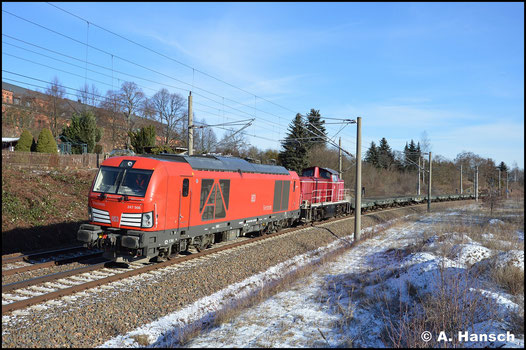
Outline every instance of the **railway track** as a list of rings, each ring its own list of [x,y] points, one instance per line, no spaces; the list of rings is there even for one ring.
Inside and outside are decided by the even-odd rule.
[[[77,246],[73,246],[54,250],[46,251],[38,251],[26,254],[19,253],[11,254],[8,256],[2,258],[2,265],[7,264],[13,263],[26,260],[33,258],[34,259],[39,257],[43,257],[52,255],[58,253],[69,252],[82,249],[85,249],[83,245],[79,245]]]
[[[82,246],[76,246],[74,247],[55,250],[15,256],[2,259],[2,276],[9,276],[22,273],[71,263],[76,262],[80,262],[98,257],[102,255],[102,251],[95,252],[88,250]]]
[[[259,244],[264,240],[272,239],[283,235],[292,234],[312,226],[308,224],[296,227],[284,229],[271,234],[252,238],[246,238],[232,242],[221,243],[212,248],[184,256],[176,255],[165,261],[147,265],[136,263],[129,264],[126,268],[122,267],[108,267],[107,262],[103,262],[85,267],[39,277],[2,286],[2,314],[21,309],[72,294],[152,271],[179,264],[192,260],[201,258],[215,254],[219,254],[225,251],[248,245]],[[379,212],[399,210],[401,208],[393,208],[383,209],[370,209],[362,215],[367,216]],[[349,216],[328,219],[321,223],[326,223],[349,219]],[[413,206],[422,206],[427,204],[417,204]]]

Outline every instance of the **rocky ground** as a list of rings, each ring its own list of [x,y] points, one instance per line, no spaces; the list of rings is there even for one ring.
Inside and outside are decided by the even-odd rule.
[[[298,255],[325,245],[353,231],[353,218],[342,221],[328,224],[323,227],[310,227],[296,234],[270,240],[266,243],[239,249],[228,254],[216,255],[187,264],[168,268],[77,294],[73,297],[68,297],[8,314],[2,316],[2,347],[91,347],[100,345],[112,337],[128,332],[143,324],[151,322],[188,304]],[[425,213],[426,205],[419,206],[384,212],[362,217],[362,227],[366,227],[410,214]],[[435,209],[465,204],[467,202],[433,203]]]

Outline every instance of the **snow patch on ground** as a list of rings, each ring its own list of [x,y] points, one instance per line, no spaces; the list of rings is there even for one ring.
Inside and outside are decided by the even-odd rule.
[[[453,247],[452,252],[455,256],[455,260],[460,262],[464,262],[465,264],[472,265],[484,259],[491,257],[493,251],[477,243],[469,243],[467,244],[460,244]]]
[[[291,288],[243,311],[232,320],[207,330],[187,343],[186,347],[387,347],[381,339],[387,325],[384,299],[414,305],[423,296],[451,295],[457,297],[462,309],[478,301],[477,313],[469,332],[503,334],[509,329],[511,313],[520,307],[511,296],[495,288],[494,284],[487,282],[485,274],[472,274],[469,269],[471,265],[484,271],[491,265],[501,267],[511,265],[524,269],[524,250],[493,251],[461,233],[433,235],[424,242],[424,247],[417,251],[412,241],[422,240],[424,232],[434,224],[447,222],[453,214],[470,223],[469,208],[461,212],[432,213],[413,223],[406,223],[387,229],[382,233],[362,242],[307,277],[293,283]],[[185,308],[126,334],[107,341],[101,347],[140,347],[136,337],[146,337],[151,347],[177,347],[181,332],[210,321],[214,312],[231,306],[233,301],[256,292],[264,285],[276,281],[288,272],[343,244],[341,239],[330,245],[297,257],[200,300]],[[513,341],[476,342],[472,341],[461,343],[461,347],[524,347],[524,335],[516,335]],[[437,248],[443,240],[453,245],[450,255],[441,257]],[[481,224],[476,219],[470,222]]]

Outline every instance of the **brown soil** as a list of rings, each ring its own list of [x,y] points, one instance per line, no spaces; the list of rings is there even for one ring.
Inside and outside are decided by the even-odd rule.
[[[76,243],[76,232],[79,225],[87,220],[87,196],[97,169],[87,170],[51,171],[28,170],[5,168],[2,171],[2,255],[6,254],[67,245]]]

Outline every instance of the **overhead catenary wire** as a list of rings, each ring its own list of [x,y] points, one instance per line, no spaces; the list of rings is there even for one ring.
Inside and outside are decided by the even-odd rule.
[[[73,66],[84,69],[83,67],[40,53],[9,43],[4,43],[12,46],[50,58]],[[83,61],[77,58],[44,48],[38,46],[27,42],[22,40],[21,41],[27,44],[38,47],[51,52],[67,57],[80,61]],[[25,60],[32,63],[45,66],[49,68],[53,68],[41,63],[29,60],[7,53],[6,54],[19,59]],[[136,78],[151,82],[158,83],[149,79],[140,77],[117,71],[122,74],[129,75]],[[95,73],[100,74],[107,77],[111,76],[94,70],[88,69]],[[110,70],[110,68],[88,62],[89,64],[93,65],[98,66],[105,69]],[[13,37],[5,34],[3,35],[16,40],[19,40],[19,39]],[[155,89],[143,86],[142,87],[151,90],[156,91]],[[335,120],[344,120],[346,119],[332,118],[328,118]],[[62,71],[66,73],[75,75],[75,73],[64,71]],[[160,83],[158,84],[165,85],[171,87],[175,87],[167,84]],[[240,111],[249,115],[251,115],[248,112]],[[99,82],[99,81],[92,79],[88,80],[93,81]],[[205,105],[206,107],[213,108],[215,107]],[[275,130],[266,129],[270,131],[274,131]],[[224,101],[222,106],[225,106]],[[232,108],[232,107],[227,105],[227,107]],[[199,105],[201,103],[195,102]],[[340,123],[333,123],[336,124],[342,124]],[[178,88],[184,90],[186,89],[180,88]],[[113,80],[113,75],[111,77]],[[102,83],[108,85],[110,84]]]
[[[83,42],[69,36],[27,19],[12,13],[6,10],[2,9],[2,12],[6,13],[22,20],[52,32],[56,34],[78,43],[84,45],[111,56],[119,59],[123,61],[137,66],[141,68],[155,73],[174,80],[186,85],[191,86],[193,85],[186,82],[150,68],[109,52],[89,44],[83,43]],[[219,97],[224,97],[222,96],[197,86],[192,86],[206,93]],[[230,101],[246,107],[252,109],[253,107],[231,99],[225,98]],[[276,117],[281,118],[281,117],[275,114],[264,111],[259,109],[260,112]],[[283,126],[268,120],[260,117],[260,119],[264,120],[270,123],[276,124],[281,127]],[[217,101],[213,101],[217,103]],[[201,96],[205,97],[204,95]]]
[[[85,43],[52,29],[17,15],[3,9],[2,11],[19,19],[27,22],[78,43],[86,46],[87,49],[92,48],[108,55],[112,56],[112,76],[113,74],[113,58],[117,58],[121,60],[169,78],[182,83],[186,85],[190,85],[209,94],[221,97],[225,99],[224,97],[202,88],[194,86],[193,82],[190,84],[183,81],[160,72],[158,72],[142,65],[99,48],[98,48],[88,43],[88,36]],[[208,76],[247,93],[255,96],[255,103],[258,97],[259,98],[264,101],[268,102],[294,113],[292,110],[261,97],[258,96],[233,85],[187,65],[192,70]],[[255,104],[253,108],[255,117],[257,111],[277,117],[281,123],[281,116],[256,108],[256,103]],[[262,120],[272,124],[277,125],[281,128],[283,127],[280,123],[276,123],[257,116],[258,121]],[[123,37],[115,33],[111,33],[149,50],[152,50],[129,39]],[[93,26],[99,27],[104,30],[106,29],[96,25],[92,22],[77,16],[80,19]],[[252,107],[237,101],[227,98],[226,99],[240,105],[250,108]],[[220,102],[216,101],[198,93],[194,92],[195,94],[219,104]],[[250,115],[249,113],[241,110],[238,111]],[[337,118],[324,118],[327,119],[341,119]],[[112,77],[112,89],[113,87],[113,75]],[[88,63],[86,57],[86,66]],[[226,106],[229,108],[234,108],[230,106]]]
[[[9,78],[3,78],[3,79],[11,81],[44,89],[46,88],[45,86],[29,83]],[[278,140],[265,137],[258,135],[251,135],[241,132],[242,135],[250,136],[264,140],[274,142],[278,142]],[[200,122],[194,122],[197,124],[216,127],[223,130],[234,132],[235,130],[227,128],[221,126],[221,124],[215,125],[210,125]],[[51,83],[51,82],[29,77],[19,74],[4,70],[1,70],[4,72],[17,75],[31,79],[32,79],[46,83]],[[80,92],[84,92],[82,90],[69,87],[61,84],[56,85],[63,88]],[[95,99],[100,102],[104,101],[105,97],[100,95],[95,95],[96,97],[100,97],[100,99]],[[234,121],[232,125],[242,125],[238,123],[247,120],[243,120],[241,121]],[[75,96],[72,92],[66,92],[64,93],[71,96]],[[16,106],[19,107],[26,108],[23,106]]]
[[[173,58],[159,52],[134,41],[114,32],[107,29],[101,26],[95,24],[75,14],[60,7],[47,2],[47,4],[54,7],[75,17],[79,19],[90,23],[100,29],[119,37],[132,43],[154,53],[186,67],[193,70],[194,73],[196,71],[202,74],[218,81],[239,90],[260,99],[291,112],[296,114],[296,112],[288,108],[266,99],[255,94],[247,91],[241,88],[209,74],[177,60]]]
[[[264,101],[268,102],[291,112],[295,113],[295,111],[249,92],[225,81],[185,64],[136,42],[123,36],[93,23],[93,22],[74,14],[48,2],[49,5],[54,7],[91,25],[99,28],[125,40],[173,61],[186,67],[192,69],[193,75],[196,71],[219,81],[246,93],[255,96],[255,99],[259,98]],[[52,31],[60,35],[64,35],[43,26],[35,23],[34,22],[15,15],[7,11],[2,10],[5,12],[26,21]],[[281,116],[275,115],[275,114],[260,110],[260,112],[270,115],[278,117],[278,119],[281,123]],[[240,102],[229,99],[231,101],[243,105],[248,108],[251,107]],[[188,85],[190,84],[168,76],[170,78]],[[114,56],[133,64],[137,64],[135,63],[124,59],[118,56]],[[197,88],[211,94],[215,94],[199,87]],[[280,123],[277,124],[262,118],[261,119],[277,125],[282,126]],[[65,37],[83,44],[75,39],[65,36]],[[97,48],[96,49],[107,54],[110,54],[103,50]],[[327,119],[340,119],[338,118],[324,118]],[[192,88],[194,87],[194,83],[192,80]],[[254,105],[254,113],[257,109]],[[85,45],[93,47],[87,43]],[[159,74],[164,74],[162,73],[156,72]],[[145,69],[147,68],[140,66]]]
[[[53,69],[59,70],[65,73],[80,77],[81,75],[67,71],[38,62],[27,59],[5,52],[3,54],[22,60],[38,65]],[[118,72],[123,74],[132,76],[136,78],[155,83],[184,90],[186,91],[186,89],[175,87],[167,84],[161,83],[156,82],[149,79],[131,75],[117,71]],[[73,66],[78,68],[85,69],[82,67],[62,60],[29,50],[28,51],[65,63]],[[237,110],[250,116],[250,113],[235,108],[228,105],[225,106],[232,109]],[[94,70],[88,69],[90,71],[107,77],[111,77],[111,76]],[[89,78],[87,80],[93,81],[102,84],[110,86],[110,84],[93,79]],[[149,90],[156,91],[158,90],[146,86],[136,85]],[[217,103],[218,102],[205,96],[202,96],[203,97]],[[201,96],[201,95],[197,93],[196,95]],[[13,45],[9,43],[5,44]]]
[[[170,87],[186,91],[189,90],[182,88],[178,87],[164,83],[157,82],[150,79],[145,78],[118,71],[115,71],[121,74],[127,75],[135,78]],[[47,68],[60,70],[61,69],[48,66],[41,63],[22,58],[13,55],[7,54],[19,59],[25,60],[34,64],[46,66]],[[224,103],[224,96],[222,105],[230,109],[236,110],[249,116],[253,116],[248,112],[244,111]],[[75,66],[84,69],[82,67],[39,53],[34,52],[34,51],[22,48],[23,49],[53,59]],[[211,101],[219,104],[219,102],[207,96],[194,92],[194,95],[196,95]],[[72,57],[68,55],[62,54],[52,50],[47,50],[58,54],[72,58],[83,62],[82,60]],[[270,125],[271,124],[279,125],[275,123],[267,122],[266,119],[260,118],[260,122],[262,122]],[[109,70],[110,68],[88,62],[90,64]],[[71,74],[81,77],[80,75],[62,70],[64,73]],[[139,86],[153,91],[157,91],[155,89],[143,86],[137,85]],[[87,80],[98,82],[105,85],[110,85],[105,83],[92,79]],[[94,70],[89,70],[91,71],[109,77],[109,76]],[[9,37],[14,39],[14,37],[8,35],[2,34]],[[37,46],[30,43],[27,44]],[[10,45],[17,46],[12,44],[8,43]],[[112,85],[111,85],[113,90],[113,83]],[[26,43],[28,42],[22,41]]]

